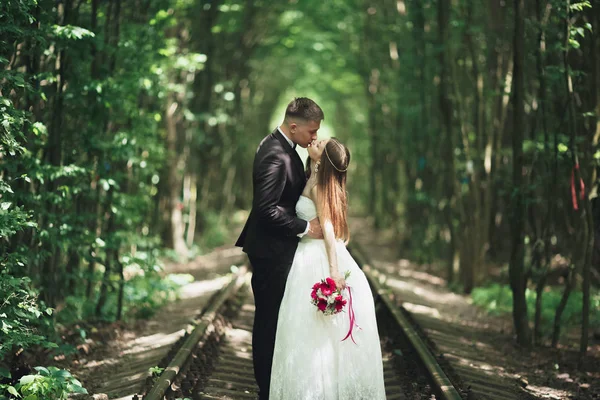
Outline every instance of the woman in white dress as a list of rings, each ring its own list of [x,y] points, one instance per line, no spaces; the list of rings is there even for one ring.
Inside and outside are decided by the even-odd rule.
[[[336,138],[318,141],[309,148],[309,178],[305,189],[296,206],[297,216],[309,221],[318,215],[325,239],[312,239],[305,236],[299,243],[287,281],[285,292],[280,308],[271,376],[270,400],[374,400],[385,399],[382,358],[372,293],[365,276],[345,247],[349,237],[347,222],[346,175],[351,153]],[[350,326],[348,311],[350,302],[345,305],[344,312],[326,316],[311,303],[312,285],[329,276],[333,278],[337,287],[346,288],[343,293],[345,299],[349,300],[348,286],[351,291],[356,323],[352,336],[354,340],[342,340],[348,333]],[[350,274],[346,282],[344,276],[349,270]]]

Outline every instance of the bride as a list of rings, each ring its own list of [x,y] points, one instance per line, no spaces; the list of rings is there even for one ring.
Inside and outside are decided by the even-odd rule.
[[[370,400],[385,399],[382,359],[372,293],[365,276],[351,256],[345,246],[349,238],[347,220],[346,173],[350,159],[350,152],[336,138],[317,142],[308,148],[310,162],[306,170],[310,175],[305,188],[296,206],[297,216],[308,221],[318,216],[325,239],[312,239],[305,236],[299,243],[287,281],[284,295],[279,311],[269,398],[273,400]],[[348,303],[342,313],[326,316],[311,303],[311,291],[313,284],[329,276],[334,280],[338,288],[346,288],[342,293],[347,301],[351,291],[357,327],[353,331],[353,340],[341,341],[349,331]],[[349,278],[344,279],[346,272],[350,272]]]

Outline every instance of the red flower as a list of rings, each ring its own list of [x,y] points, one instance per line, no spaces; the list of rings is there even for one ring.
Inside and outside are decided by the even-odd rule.
[[[321,291],[324,296],[328,296],[332,294],[335,288],[335,285],[332,289],[327,283],[321,283],[320,286]]]
[[[317,297],[317,290],[315,289],[313,289],[311,293],[311,297],[312,299],[316,299]]]
[[[324,312],[326,310],[327,306],[327,301],[322,299],[320,299],[317,306],[320,311]]]
[[[321,284],[322,283],[318,282],[314,284],[312,288],[314,291],[318,290]]]
[[[342,295],[338,295],[335,299],[335,306],[336,312],[340,312],[343,308],[346,305],[347,301],[343,299]]]
[[[327,277],[326,280],[326,282],[334,292],[337,287],[335,281],[330,277]]]

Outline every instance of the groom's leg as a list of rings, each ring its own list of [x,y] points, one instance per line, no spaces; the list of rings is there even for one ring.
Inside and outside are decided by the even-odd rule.
[[[249,257],[253,269],[252,284],[255,300],[255,315],[252,340],[255,377],[260,391],[260,399],[268,399],[270,386],[270,380],[279,308],[283,297],[287,277],[294,256],[291,257],[283,257],[275,260]]]

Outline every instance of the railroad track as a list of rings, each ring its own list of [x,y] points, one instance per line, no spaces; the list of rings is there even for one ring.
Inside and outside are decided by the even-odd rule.
[[[216,294],[203,313],[198,316],[194,330],[182,338],[159,365],[163,370],[160,376],[148,378],[140,395],[133,396],[133,400],[190,399],[196,400],[205,399],[256,399],[258,389],[254,380],[251,342],[254,307],[249,282],[250,273],[242,267],[224,288]],[[458,400],[467,396],[460,394],[449,379],[411,322],[394,302],[381,283],[382,277],[372,268],[358,249],[353,247],[352,254],[363,269],[370,283],[376,299],[377,316],[382,347],[386,393],[387,400],[416,399],[433,399]]]

